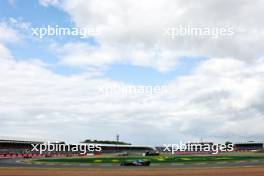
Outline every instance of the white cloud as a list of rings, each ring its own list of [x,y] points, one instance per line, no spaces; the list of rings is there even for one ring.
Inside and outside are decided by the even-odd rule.
[[[86,137],[97,138],[110,138],[119,132],[124,139],[137,143],[152,143],[175,142],[175,140],[198,140],[202,135],[207,139],[213,138],[223,140],[235,139],[240,140],[239,136],[263,136],[263,120],[264,107],[262,101],[264,97],[264,72],[263,68],[264,63],[261,59],[251,64],[231,58],[213,58],[201,63],[193,74],[188,76],[182,76],[168,84],[168,91],[162,94],[130,94],[126,95],[117,93],[105,94],[100,93],[100,88],[126,84],[105,79],[95,79],[84,77],[80,75],[64,76],[53,73],[42,66],[31,62],[19,61],[10,58],[0,63],[0,105],[1,123],[7,128],[1,128],[0,133],[18,136],[18,132],[23,136],[27,135],[37,137],[72,140],[81,140]],[[146,136],[141,134],[150,134],[158,138],[146,140]],[[254,130],[248,130],[248,124],[254,126]]]
[[[153,67],[161,71],[166,71],[173,68],[177,63],[178,58],[183,56],[231,57],[242,59],[247,61],[258,58],[262,56],[264,33],[264,25],[262,22],[263,0],[258,0],[253,3],[245,0],[223,0],[212,1],[206,0],[201,3],[196,1],[168,0],[143,0],[139,3],[136,3],[132,0],[103,0],[99,1],[91,0],[84,0],[70,1],[66,0],[55,4],[65,10],[72,18],[75,23],[78,27],[95,26],[100,29],[101,35],[95,37],[104,48],[114,48],[115,51],[122,53],[122,59],[127,60],[126,55],[130,56],[129,62],[133,64]],[[222,37],[215,39],[208,37],[178,37],[173,40],[165,34],[165,29],[169,27],[177,27],[178,25],[196,27],[223,27],[227,26],[232,28],[234,32],[234,36]],[[90,64],[90,62],[80,62],[80,60],[86,60],[86,58],[81,57],[76,59],[76,64],[73,59],[70,64],[74,65],[79,64]],[[106,63],[100,62],[101,64],[116,63],[116,58],[106,59]],[[157,57],[152,56],[157,46],[162,54]],[[93,51],[100,53],[101,49]],[[111,57],[111,51],[108,56]],[[96,63],[98,61],[92,60]]]
[[[16,42],[20,41],[20,39],[17,34],[15,30],[11,28],[8,28],[5,23],[4,23],[0,21],[0,42],[4,42],[7,43],[7,42],[9,43]]]
[[[11,53],[4,45],[0,43],[0,58],[3,59],[11,59],[13,57]]]
[[[62,59],[62,63],[70,65],[87,66],[96,66],[127,62],[136,65],[150,66],[161,71],[166,71],[174,67],[179,56],[186,55],[197,56],[204,55],[213,57],[200,63],[191,75],[181,76],[169,82],[168,91],[163,94],[147,95],[124,95],[117,93],[105,95],[100,93],[100,88],[124,83],[113,81],[102,77],[96,79],[81,75],[74,75],[68,76],[55,74],[37,62],[16,60],[12,54],[4,44],[8,41],[3,34],[0,43],[0,113],[1,125],[5,127],[0,129],[0,133],[17,136],[22,135],[70,140],[71,139],[81,140],[87,137],[96,138],[110,138],[119,132],[124,140],[139,143],[169,143],[184,139],[190,140],[204,137],[225,140],[236,139],[240,140],[239,136],[263,136],[264,92],[264,61],[261,57],[263,45],[263,35],[246,35],[238,34],[234,37],[216,40],[196,38],[192,39],[180,38],[176,41],[168,39],[163,33],[163,28],[181,24],[205,25],[226,24],[238,25],[238,20],[243,20],[239,26],[254,29],[263,27],[263,23],[258,23],[261,19],[260,14],[263,1],[257,1],[253,4],[247,1],[221,1],[205,1],[201,4],[195,1],[148,1],[144,0],[137,3],[133,1],[66,1],[62,6],[72,17],[77,26],[85,26],[91,24],[95,24],[102,28],[104,33],[97,38],[101,46],[97,47],[82,43],[70,43],[53,48]],[[15,38],[19,37],[10,32],[4,32]],[[4,31],[11,31],[5,27]]]
[[[97,46],[88,45],[84,43],[67,43],[63,47],[55,46],[51,47],[56,50],[59,55],[63,58],[62,61],[63,64],[80,66],[84,65],[88,65],[101,66],[105,64],[111,64],[120,60],[120,53],[113,48],[107,47],[102,47],[98,48]]]
[[[44,6],[53,5],[58,5],[60,1],[61,0],[39,0],[39,3]]]
[[[61,64],[72,66],[86,67],[89,66],[108,66],[116,63],[120,64],[131,64],[141,66],[152,67],[159,70],[159,71],[164,72],[168,70],[168,68],[173,68],[177,64],[177,60],[175,60],[176,55],[170,50],[160,50],[160,48],[156,47],[153,49],[148,48],[136,47],[133,49],[129,49],[125,47],[123,48],[117,48],[112,46],[104,45],[100,46],[96,46],[90,45],[86,43],[68,43],[62,46],[56,45],[51,46],[52,50],[56,52],[61,60]],[[163,58],[162,60],[159,58]]]

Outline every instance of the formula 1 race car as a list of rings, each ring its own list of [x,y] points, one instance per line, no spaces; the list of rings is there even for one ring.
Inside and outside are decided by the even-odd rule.
[[[136,160],[134,161],[125,161],[121,163],[121,166],[150,166],[150,163],[152,162],[148,161],[140,160]]]

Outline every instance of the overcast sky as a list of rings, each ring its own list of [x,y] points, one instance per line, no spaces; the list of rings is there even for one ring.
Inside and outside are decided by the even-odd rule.
[[[220,142],[228,140],[239,142],[251,140],[264,141],[264,38],[264,0],[257,0],[253,2],[246,0],[142,0],[138,1],[130,0],[46,0],[34,1],[10,0],[0,2],[0,136],[40,138],[78,142],[85,139],[115,139],[115,135],[119,134],[121,140],[137,144],[152,144],[175,143],[182,141],[211,141]],[[49,27],[67,27],[73,29],[90,29],[95,31],[84,37],[71,35],[63,36],[45,36],[41,38],[32,32],[36,29]],[[181,28],[196,28],[209,30],[209,35],[179,35],[172,37],[171,30]],[[145,92],[123,92],[129,87],[162,87],[161,91],[153,93]],[[211,31],[224,29],[227,34],[215,36]],[[121,87],[107,92],[101,90],[113,87]]]

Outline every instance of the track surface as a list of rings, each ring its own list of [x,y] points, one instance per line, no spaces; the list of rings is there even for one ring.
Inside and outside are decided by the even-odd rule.
[[[120,167],[119,165],[105,164],[56,164],[52,163],[46,164],[33,164],[25,162],[20,159],[0,159],[0,176],[66,176],[213,176],[264,176],[264,161],[259,161],[227,162],[213,162],[205,163],[183,164],[153,164],[149,167]]]
[[[40,169],[32,168],[0,168],[0,176],[59,176],[213,176],[264,176],[264,167],[249,167],[247,168],[243,167],[241,168],[233,167],[230,168],[193,168],[189,169],[183,168],[135,168],[131,169],[117,168],[91,169],[75,169],[71,168],[59,169],[48,169],[38,168]]]
[[[37,164],[33,164],[23,159],[0,159],[0,168],[3,167],[14,167],[19,168],[17,167],[36,168],[120,168],[119,164],[59,164],[53,163]],[[245,167],[260,166],[264,167],[264,160],[253,160],[249,161],[239,161],[219,162],[200,162],[187,164],[179,163],[170,163],[158,164],[154,163],[148,168],[188,168],[217,167]],[[121,167],[124,168],[129,168],[127,167]]]

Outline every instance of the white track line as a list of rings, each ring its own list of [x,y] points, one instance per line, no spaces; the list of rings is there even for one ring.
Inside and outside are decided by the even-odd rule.
[[[109,167],[113,165],[111,164],[101,164],[101,166],[105,166]]]
[[[79,164],[79,166],[91,166],[91,164]]]
[[[195,163],[195,165],[204,165],[208,163],[206,163]]]
[[[185,164],[175,163],[171,163],[172,166],[181,166]]]

